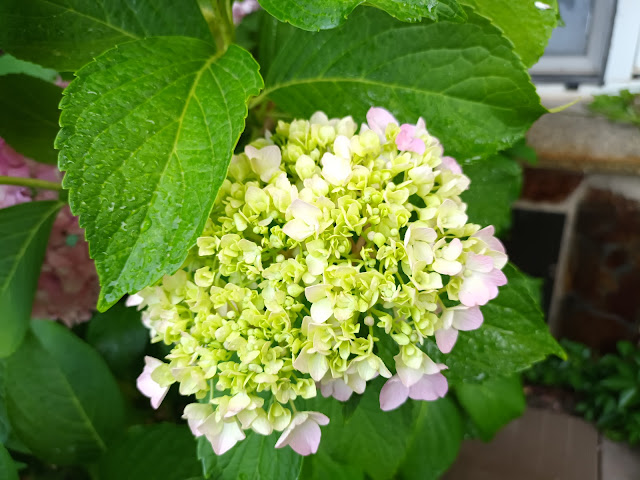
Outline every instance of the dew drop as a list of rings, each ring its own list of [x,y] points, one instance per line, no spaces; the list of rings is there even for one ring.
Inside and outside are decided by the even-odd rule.
[[[145,218],[140,227],[141,232],[145,232],[148,231],[151,226],[152,221],[148,218]]]

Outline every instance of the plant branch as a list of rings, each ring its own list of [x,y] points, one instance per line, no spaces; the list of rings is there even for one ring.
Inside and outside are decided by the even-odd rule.
[[[54,190],[58,191],[62,190],[62,185],[58,183],[37,179],[20,177],[0,176],[0,184],[9,185],[22,186],[31,188],[40,189]]]
[[[233,43],[235,35],[235,26],[233,22],[232,3],[230,0],[197,0],[200,10],[208,25],[217,47],[220,52],[224,52],[231,43]]]

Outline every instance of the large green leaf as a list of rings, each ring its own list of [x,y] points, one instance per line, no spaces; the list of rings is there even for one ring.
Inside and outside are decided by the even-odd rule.
[[[512,159],[500,154],[496,154],[481,160],[468,162],[463,165],[464,172],[471,180],[471,188],[462,194],[462,198],[468,205],[467,213],[470,220],[483,226],[494,225],[498,234],[507,230],[511,223],[511,206],[519,197],[522,185],[522,169],[518,163]]]
[[[62,94],[62,88],[43,80],[24,74],[0,75],[0,108],[4,112],[0,119],[0,136],[6,140],[15,150],[37,161],[54,164],[57,160],[57,153],[54,148],[54,141],[59,129],[58,122],[59,112],[58,107]]]
[[[102,285],[98,308],[104,311],[125,294],[136,292],[179,268],[203,228],[219,187],[223,180],[234,148],[244,127],[249,97],[258,93],[262,85],[257,64],[248,52],[234,45],[223,54],[216,54],[210,45],[196,39],[176,37],[161,37],[128,43],[106,53],[77,73],[78,78],[66,89],[62,104],[61,131],[55,144],[60,150],[60,168],[66,171],[64,186],[70,190],[70,206],[84,228]]]
[[[48,201],[24,203],[0,210],[0,332],[0,358],[10,355],[17,349],[27,330],[37,283],[51,227],[61,203]]]
[[[563,350],[549,333],[539,301],[532,293],[539,285],[535,280],[529,278],[509,263],[504,270],[509,283],[500,289],[500,295],[481,309],[484,316],[484,323],[480,329],[469,332],[461,332],[451,354],[441,355],[433,342],[425,342],[427,353],[433,358],[444,362],[449,368],[446,374],[455,384],[498,376],[510,376],[553,354],[564,356]]]
[[[190,36],[211,40],[209,31],[196,2],[192,0],[179,1],[169,0],[112,0],[106,1],[80,0],[5,0],[0,3],[0,46],[17,57],[62,71],[74,71],[108,49],[118,44],[146,37],[165,35]]]
[[[129,308],[120,302],[106,312],[96,314],[89,323],[87,333],[87,342],[95,348],[103,357],[113,372],[123,378],[129,378],[137,376],[144,366],[143,356],[145,348],[149,342],[149,332],[141,322],[141,313],[134,308]]]
[[[518,375],[507,378],[489,378],[480,384],[470,383],[461,383],[455,386],[456,397],[473,422],[483,440],[488,441],[504,426],[511,421],[524,413],[526,403],[522,384]]]
[[[198,456],[202,462],[203,472],[206,478],[211,478],[217,480],[234,480],[244,478],[254,480],[294,480],[299,478],[302,462],[302,458],[289,447],[278,449],[273,448],[280,433],[275,433],[268,437],[247,431],[246,438],[225,454],[218,456],[214,453],[211,445],[205,437],[199,437],[198,442]]]
[[[446,397],[433,402],[416,402],[414,408],[416,415],[409,448],[400,469],[404,480],[437,480],[454,462],[460,449],[464,434],[464,428],[461,414],[453,401]]]
[[[557,26],[558,16],[558,9],[557,0],[551,0],[543,2],[536,2],[529,0],[461,0],[461,2],[472,6],[482,15],[492,20],[514,44],[516,51],[520,56],[526,67],[534,65],[543,53],[553,30]],[[539,8],[538,4],[546,5],[550,8]]]
[[[410,22],[415,22],[425,18],[436,20],[440,18],[449,18],[463,21],[466,17],[464,10],[458,5],[457,0],[328,0],[258,0],[262,7],[270,14],[282,22],[286,22],[300,29],[311,31],[330,29],[342,24],[346,21],[347,16],[359,5],[364,3],[384,10],[389,14],[403,21]]]
[[[61,325],[50,321],[33,321],[31,330],[18,350],[6,360],[6,392],[7,408],[13,430],[34,454],[45,461],[57,464],[67,464],[91,462],[107,449],[107,445],[114,435],[120,432],[123,424],[123,401],[119,390],[105,363],[96,352]]]
[[[138,480],[142,479],[165,480],[183,480],[200,475],[201,467],[196,456],[196,441],[186,425],[178,425],[165,423],[145,426],[140,425],[133,427],[127,432],[126,436],[115,445],[100,459],[99,468],[99,479],[104,480]]]
[[[5,480],[19,480],[18,474],[16,470],[15,465],[11,457],[3,445],[0,442],[0,479]]]
[[[545,112],[526,71],[510,42],[487,20],[471,12],[467,23],[436,22],[426,21],[416,24],[401,23],[374,9],[357,9],[343,26],[333,30],[316,33],[302,31],[265,16],[260,45],[260,62],[266,73],[264,94],[286,112],[303,117],[321,109],[331,116],[353,115],[357,120],[363,120],[366,112],[372,105],[388,108],[401,121],[416,122],[421,115],[426,119],[429,131],[441,139],[448,154],[464,158],[489,154],[506,147],[523,136],[534,120]]]
[[[55,70],[43,68],[42,66],[21,60],[18,59],[7,53],[0,54],[0,75],[17,74],[24,74],[44,80],[51,83],[55,81],[58,75],[58,74]]]

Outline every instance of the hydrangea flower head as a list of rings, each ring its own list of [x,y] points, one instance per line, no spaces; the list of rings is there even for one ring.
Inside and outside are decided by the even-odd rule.
[[[360,130],[351,117],[330,119],[320,111],[309,119],[278,124],[274,133],[250,143],[242,153],[234,156],[205,229],[180,271],[132,297],[130,304],[138,304],[154,341],[163,341],[174,346],[165,362],[149,361],[141,379],[142,389],[156,405],[172,383],[178,383],[181,395],[195,395],[202,403],[188,405],[184,414],[195,435],[206,435],[217,453],[222,453],[243,439],[248,429],[262,435],[283,432],[275,447],[290,446],[302,456],[317,452],[321,429],[330,420],[319,412],[297,411],[295,405],[320,393],[344,401],[365,390],[369,381],[379,376],[389,379],[379,395],[382,410],[391,410],[410,398],[429,401],[445,396],[448,388],[443,365],[435,363],[421,348],[428,338],[434,338],[444,354],[453,348],[459,332],[479,328],[483,321],[479,306],[494,298],[506,280],[501,271],[508,257],[491,229],[470,223],[460,195],[471,183],[453,158],[444,156],[440,142],[429,134],[422,119],[416,125],[400,124],[388,110],[372,108]],[[393,347],[394,364],[386,365],[379,354],[384,336]]]

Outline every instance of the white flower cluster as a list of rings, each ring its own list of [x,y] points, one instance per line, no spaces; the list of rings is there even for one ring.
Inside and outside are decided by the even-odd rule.
[[[508,259],[491,229],[467,223],[466,207],[459,196],[470,184],[453,158],[445,157],[439,141],[428,133],[422,120],[415,125],[399,124],[386,109],[372,108],[358,134],[352,118],[331,119],[319,112],[310,119],[278,124],[275,133],[251,143],[241,155],[234,156],[207,225],[181,270],[135,296],[154,340],[173,345],[165,363],[150,357],[138,385],[156,407],[171,384],[177,382],[183,395],[194,395],[203,402],[189,405],[184,413],[195,435],[205,435],[219,455],[244,438],[247,428],[264,435],[283,431],[276,447],[289,445],[302,455],[316,452],[320,438],[320,427],[330,420],[319,412],[297,411],[293,401],[314,397],[317,389],[342,401],[365,390],[368,381],[380,375],[389,378],[380,395],[381,409],[394,409],[408,398],[434,400],[447,393],[447,379],[440,373],[444,366],[433,362],[421,349],[425,338],[434,336],[443,354],[453,349],[459,330],[477,329],[483,321],[479,307],[495,297],[506,279],[501,270]],[[394,365],[385,365],[379,355],[382,336],[390,336],[396,349]]]

